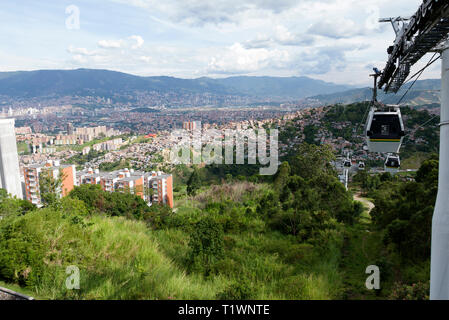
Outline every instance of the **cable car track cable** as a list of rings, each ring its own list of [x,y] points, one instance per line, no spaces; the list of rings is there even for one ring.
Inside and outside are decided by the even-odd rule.
[[[357,136],[360,127],[362,123],[364,123],[368,114],[369,111],[371,107],[371,102],[367,107],[364,115],[361,122],[358,125],[355,133]]]
[[[438,53],[434,53],[434,54],[429,61],[426,66],[419,71],[417,72],[418,76],[417,77],[410,86],[400,99],[397,104],[398,105],[402,102],[405,97],[425,70],[435,62],[440,59],[440,56],[434,59],[434,58],[437,54]],[[409,81],[411,80],[410,78]],[[415,75],[416,77],[416,74]]]
[[[408,79],[405,81],[403,85],[407,84],[408,83],[414,78],[418,75],[422,73],[421,72],[427,68],[427,65],[421,69]],[[429,66],[435,62],[436,61],[431,61],[433,62],[428,62]],[[437,59],[441,58],[441,55],[439,56],[434,60],[439,60]],[[430,59],[432,60],[435,55]]]
[[[411,135],[415,133],[420,129],[424,127],[425,125],[429,123],[439,115],[435,114],[428,120],[406,135],[404,137],[404,141],[401,147],[403,147],[405,143],[405,139],[406,139]]]

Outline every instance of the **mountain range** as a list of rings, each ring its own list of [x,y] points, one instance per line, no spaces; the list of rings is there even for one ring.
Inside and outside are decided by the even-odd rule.
[[[381,90],[378,91],[378,100],[388,104],[396,104],[404,97],[401,102],[412,106],[419,106],[436,104],[440,104],[440,91],[441,83],[439,79],[430,79],[428,80],[418,80],[408,92],[407,91],[411,84],[412,83],[406,84],[395,94],[390,93],[386,94]],[[372,88],[357,88],[330,94],[322,94],[305,99],[304,103],[309,104],[327,104],[329,105],[339,103],[345,104],[362,101],[371,100],[372,98]]]
[[[87,69],[78,69],[74,70],[40,70],[34,71],[0,72],[0,95],[12,97],[39,97],[61,95],[93,95],[106,96],[112,94],[129,93],[135,91],[193,93],[208,93],[218,95],[232,95],[251,96],[263,98],[270,97],[276,97],[282,99],[299,99],[320,94],[330,94],[347,90],[352,88],[351,86],[339,85],[305,77],[251,77],[243,76],[214,79],[205,77],[194,79],[183,79],[165,76],[145,77],[107,70]]]
[[[94,69],[76,69],[74,70],[47,70],[4,72],[0,72],[0,95],[12,98],[31,98],[69,96],[98,96],[103,97],[124,96],[139,92],[189,94],[208,94],[220,96],[228,95],[249,97],[256,102],[267,100],[283,102],[288,101],[299,101],[305,104],[322,104],[349,103],[357,101],[370,100],[372,95],[372,88],[358,88],[348,85],[341,85],[305,77],[272,77],[238,76],[216,79],[205,77],[193,79],[186,79],[164,76],[143,77],[115,71]],[[423,80],[417,82],[407,95],[405,102],[414,105],[430,104],[439,102],[440,80]],[[395,95],[379,93],[379,100],[389,103],[396,103],[407,87]]]

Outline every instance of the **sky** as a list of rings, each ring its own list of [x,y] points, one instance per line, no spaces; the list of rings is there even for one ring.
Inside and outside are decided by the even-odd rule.
[[[411,16],[417,9],[422,0],[221,0],[38,0],[0,0],[0,71],[91,68],[112,70],[145,76],[165,75],[184,78],[211,77],[215,78],[239,75],[262,76],[306,76],[334,83],[361,86],[370,85],[369,76],[373,67],[383,68],[387,59],[386,48],[394,42],[395,34],[390,24],[377,22],[379,17]],[[440,77],[440,63],[435,63],[423,74],[422,79]],[[431,57],[425,57],[413,70],[417,70]]]

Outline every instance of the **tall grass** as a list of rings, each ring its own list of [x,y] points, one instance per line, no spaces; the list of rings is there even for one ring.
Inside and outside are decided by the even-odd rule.
[[[263,185],[257,184],[252,183],[244,181],[232,183],[227,183],[220,185],[213,185],[204,192],[201,193],[196,196],[195,199],[197,201],[204,204],[210,202],[220,202],[228,200],[235,202],[240,202],[246,197],[248,197],[248,194],[258,194],[264,187]]]
[[[47,209],[31,212],[24,216],[15,218],[11,223],[12,232],[7,241],[2,241],[1,251],[6,254],[10,248],[17,252],[1,262],[1,270],[14,270],[10,274],[17,274],[16,281],[24,280],[30,290],[37,296],[49,299],[213,299],[227,284],[220,276],[208,281],[197,275],[187,275],[162,253],[154,238],[150,237],[145,224],[120,218],[110,218],[95,216],[87,221],[91,226],[82,227],[53,211]],[[65,285],[68,276],[65,272],[68,265],[76,265],[80,270],[80,290],[68,290]],[[23,250],[16,250],[19,242],[23,244]]]
[[[0,261],[0,281],[4,270],[11,270],[8,280],[25,283],[35,296],[47,299],[216,299],[229,289],[244,282],[251,291],[251,299],[333,299],[342,297],[343,278],[339,267],[341,260],[342,233],[334,230],[320,236],[322,243],[299,243],[297,238],[268,228],[264,220],[251,213],[246,213],[246,207],[255,207],[251,194],[266,191],[266,185],[256,185],[249,183],[237,183],[212,187],[192,200],[192,206],[180,206],[168,225],[159,230],[152,230],[142,222],[128,220],[124,218],[96,216],[87,217],[81,222],[69,215],[50,209],[40,209],[21,216],[11,217],[0,223],[0,227],[8,233],[5,241],[0,241],[0,253],[10,254],[10,259]],[[189,239],[191,230],[200,217],[211,213],[201,208],[205,200],[212,201],[231,201],[235,203],[237,212],[231,217],[244,221],[243,225],[237,224],[226,233],[224,238],[225,256],[215,263],[212,274],[208,276],[189,270],[187,261],[190,254]],[[78,266],[80,270],[80,290],[69,290],[65,287],[66,267],[72,265]],[[224,215],[215,213],[218,218],[227,217],[228,213]]]

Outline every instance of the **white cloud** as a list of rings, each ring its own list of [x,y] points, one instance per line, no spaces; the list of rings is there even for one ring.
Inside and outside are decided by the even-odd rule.
[[[88,62],[88,59],[84,56],[79,54],[72,56],[72,60],[76,63],[80,64],[84,64]]]
[[[102,40],[98,41],[98,46],[105,49],[114,48],[121,48],[123,44],[123,40]]]
[[[277,25],[274,29],[274,31],[271,36],[263,34],[258,34],[256,38],[252,40],[247,40],[242,44],[247,48],[262,48],[278,46],[308,46],[312,45],[315,41],[314,37],[307,34],[293,33],[286,27],[282,25]]]
[[[94,51],[89,51],[85,48],[76,48],[71,45],[67,50],[69,53],[78,55],[83,56],[89,56],[94,55],[97,53]]]
[[[314,24],[308,29],[308,33],[327,37],[334,38],[350,38],[355,36],[361,34],[362,30],[351,20],[347,19],[338,18],[334,20],[327,20],[319,21]]]
[[[144,42],[143,38],[141,36],[137,35],[134,35],[130,37],[130,39],[135,41],[135,44],[130,47],[133,49],[137,49],[141,47],[142,47],[142,46]]]
[[[170,21],[195,26],[203,26],[208,24],[239,23],[238,16],[248,12],[261,11],[277,13],[283,12],[297,5],[297,0],[216,0],[212,1],[192,0],[183,0],[185,1],[171,0],[160,1],[158,0],[112,0],[115,2],[126,4],[149,10],[153,13],[156,12],[160,13],[167,17]]]
[[[148,63],[150,63],[152,60],[152,58],[148,56],[140,56],[138,59],[143,62]]]
[[[142,47],[144,43],[144,39],[141,36],[137,35],[132,35],[126,39],[110,40],[101,40],[97,43],[100,48],[107,49],[116,49],[121,48],[123,49],[129,47],[134,50]]]
[[[263,48],[247,49],[239,43],[236,43],[229,47],[222,53],[211,58],[208,65],[208,71],[212,73],[248,73],[272,66],[276,66],[280,67],[288,61],[290,57],[288,51],[276,49],[271,50]]]

